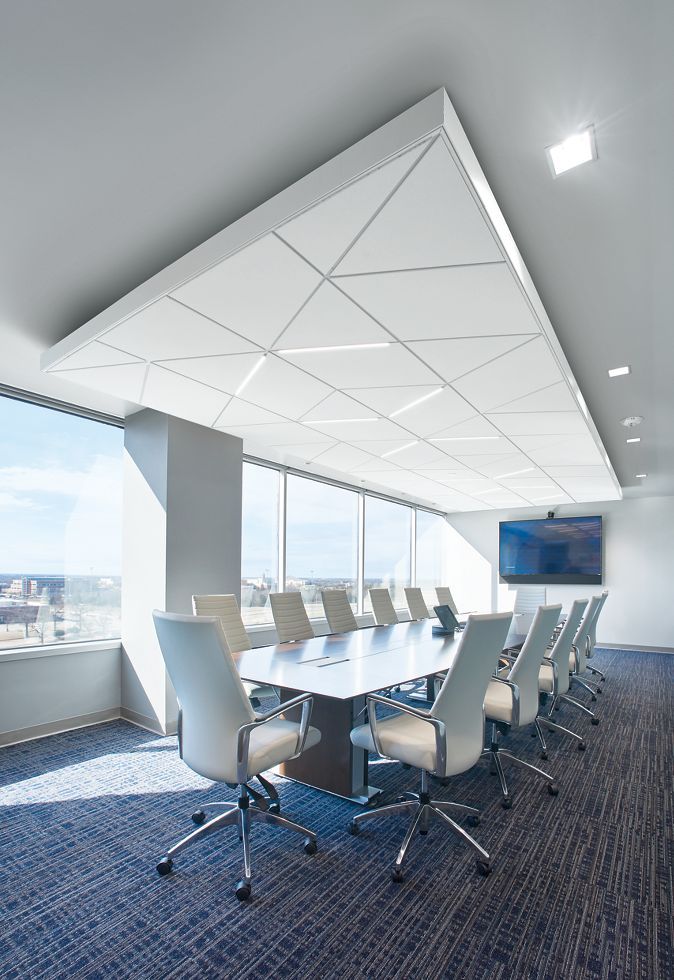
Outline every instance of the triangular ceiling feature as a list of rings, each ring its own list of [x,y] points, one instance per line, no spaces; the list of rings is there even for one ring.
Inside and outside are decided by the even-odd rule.
[[[326,347],[338,345],[391,342],[395,339],[343,293],[326,280],[312,296],[275,343],[275,349],[311,347]]]
[[[573,411],[578,409],[578,405],[572,395],[566,382],[560,381],[527,395],[505,403],[492,410],[491,414],[517,412],[556,412]]]
[[[94,341],[75,352],[61,361],[55,371],[71,370],[138,363],[140,359],[132,355],[125,353],[99,342]]]
[[[442,376],[446,382],[450,382],[476,369],[522,344],[523,338],[519,336],[506,336],[504,337],[488,337],[434,340],[412,342],[407,345],[418,357]]]
[[[277,414],[238,398],[232,398],[223,411],[216,423],[216,427],[226,429],[228,425],[235,426],[246,424],[257,424],[282,423],[288,420]]]
[[[387,197],[417,160],[427,141],[425,141],[349,185],[279,228],[277,233],[325,274],[330,270]]]

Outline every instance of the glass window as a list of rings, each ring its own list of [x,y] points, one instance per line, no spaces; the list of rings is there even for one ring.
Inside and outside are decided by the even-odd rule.
[[[123,429],[0,395],[0,649],[21,645],[120,637],[122,469]]]
[[[447,551],[448,526],[446,520],[441,516],[417,509],[416,538],[416,585],[421,588],[430,612],[438,604],[435,587],[439,585],[448,585],[445,575],[444,562]]]
[[[245,462],[243,466],[242,504],[242,559],[241,582],[241,610],[244,623],[249,625],[269,623],[273,621],[268,597],[270,592],[279,592],[278,571],[279,541],[279,508],[280,474],[278,470]]]
[[[286,486],[286,591],[300,591],[310,618],[324,618],[321,590],[327,588],[344,588],[354,611],[357,605],[358,533],[358,493],[317,481],[289,475]]]
[[[406,604],[403,588],[410,584],[411,534],[411,508],[366,495],[365,505],[364,608],[369,611],[371,607],[368,590],[373,587],[389,587],[395,606],[405,608]]]

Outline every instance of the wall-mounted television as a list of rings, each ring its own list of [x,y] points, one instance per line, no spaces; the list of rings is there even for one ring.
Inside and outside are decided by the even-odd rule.
[[[499,574],[504,581],[515,584],[598,584],[602,582],[602,516],[543,519],[499,522]]]

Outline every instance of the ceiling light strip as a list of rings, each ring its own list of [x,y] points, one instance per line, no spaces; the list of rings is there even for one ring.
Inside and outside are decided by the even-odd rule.
[[[387,458],[401,452],[418,444],[419,440],[414,440],[402,446],[384,453],[381,457],[382,459]]]
[[[391,419],[395,418],[413,408],[425,402],[441,393],[444,389],[444,387],[439,387],[433,391],[422,396],[416,399],[399,409],[390,414],[389,417]]]
[[[527,468],[518,470],[492,477],[493,480],[503,479],[514,476],[519,475],[530,472],[534,472],[536,468],[534,467],[529,467]]]
[[[393,341],[388,342],[381,342],[361,344],[335,345],[330,346],[308,347],[279,349],[274,352],[281,355],[289,355],[343,351],[385,348],[393,345]]]
[[[267,356],[265,353],[259,359],[240,384],[235,392],[235,396],[239,396],[262,366]]]

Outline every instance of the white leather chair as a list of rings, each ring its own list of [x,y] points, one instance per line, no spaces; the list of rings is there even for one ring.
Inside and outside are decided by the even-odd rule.
[[[309,621],[303,601],[299,592],[286,592],[284,593],[270,593],[269,597],[279,643],[309,639],[316,635]]]
[[[564,624],[552,647],[541,664],[539,671],[539,691],[550,703],[547,715],[539,713],[538,718],[539,722],[551,730],[568,735],[577,741],[579,750],[584,750],[586,746],[583,736],[552,721],[552,714],[561,698],[567,695],[569,687],[569,659],[572,649],[573,641],[588,603],[585,599],[575,600]],[[548,752],[539,727],[538,731],[543,753]]]
[[[561,604],[539,607],[521,650],[511,666],[494,678],[490,680],[484,700],[486,720],[491,727],[490,746],[484,751],[498,775],[502,793],[502,806],[507,809],[512,805],[512,795],[509,791],[501,760],[505,759],[539,775],[547,781],[548,790],[551,795],[557,795],[558,790],[553,777],[537,767],[500,748],[499,736],[534,724],[542,741],[542,735],[537,717],[539,708],[539,670],[550,639],[562,609]]]
[[[364,822],[399,813],[411,814],[412,819],[392,869],[393,881],[402,881],[402,865],[415,831],[426,834],[431,817],[436,818],[472,848],[477,855],[477,868],[484,875],[491,870],[489,854],[448,814],[454,812],[467,815],[473,826],[479,822],[479,812],[476,808],[451,802],[431,800],[428,788],[429,773],[444,778],[466,771],[479,760],[483,747],[484,725],[484,697],[490,677],[494,672],[512,620],[512,613],[469,616],[453,662],[430,711],[399,704],[395,713],[380,719],[377,715],[377,707],[384,704],[390,713],[392,702],[380,695],[368,695],[369,724],[356,727],[351,734],[352,744],[422,770],[420,794],[407,794],[403,801],[359,814],[352,820],[349,831],[358,834]]]
[[[404,590],[408,607],[412,620],[422,620],[432,618],[424,599],[421,589],[416,587],[406,587]]]
[[[519,634],[527,633],[533,622],[534,617],[538,608],[546,603],[546,586],[525,586],[517,589],[513,611],[516,620],[515,625]]]
[[[437,605],[448,605],[455,616],[459,615],[457,607],[449,587],[444,587],[440,586],[435,589],[438,602]]]
[[[338,589],[328,589],[321,592],[322,601],[327,621],[331,632],[336,633],[354,631],[359,628],[348,599],[346,590]]]
[[[251,790],[247,781],[260,773],[297,756],[320,741],[320,732],[309,724],[313,700],[309,694],[301,694],[263,716],[254,713],[235,667],[219,618],[178,615],[154,610],[153,617],[160,648],[179,703],[178,739],[181,759],[193,770],[207,779],[239,786],[238,802],[211,802],[207,809],[221,811],[208,819],[204,809],[196,810],[191,819],[201,826],[168,850],[157,866],[160,876],[172,871],[174,857],[188,846],[219,827],[236,826],[243,845],[244,874],[236,889],[236,897],[245,901],[251,894],[250,832],[252,822],[268,823],[294,831],[305,837],[304,850],[312,855],[317,849],[315,833],[272,811],[264,800]],[[281,718],[283,712],[299,705],[303,707],[300,723]]]
[[[223,595],[192,595],[192,604],[194,615],[201,616],[218,616],[229,648],[232,653],[250,650],[252,646],[250,638],[247,633],[241,617],[236,597],[233,593]],[[273,687],[266,685],[258,685],[243,680],[244,688],[254,707],[259,707],[260,699],[278,696],[278,692]]]
[[[398,619],[388,588],[371,588],[369,591],[374,619],[377,626],[398,624]]]
[[[587,654],[590,642],[591,633],[604,602],[604,595],[592,596],[583,620],[575,637],[569,663],[570,673],[570,686],[580,687],[590,694],[592,701],[597,701],[596,694],[601,692],[601,688],[598,683],[585,676],[588,667],[587,660]]]
[[[588,661],[593,658],[596,644],[596,632],[598,620],[603,608],[609,593],[607,589],[602,592],[602,602],[596,614],[593,622],[590,628],[587,644],[587,653],[586,658]],[[599,678],[600,683],[603,683],[605,676],[603,672],[593,666],[587,662],[587,669],[591,673]],[[598,690],[601,691],[600,687]]]

